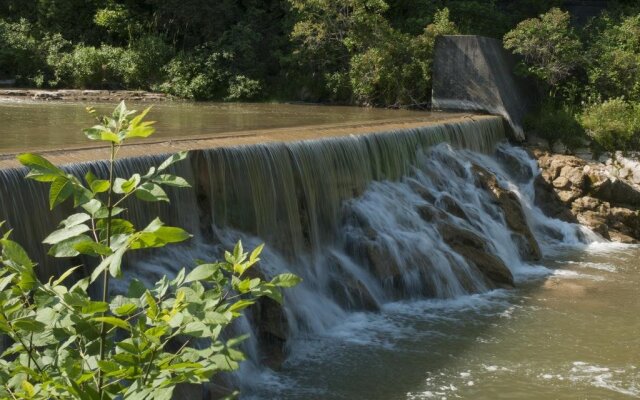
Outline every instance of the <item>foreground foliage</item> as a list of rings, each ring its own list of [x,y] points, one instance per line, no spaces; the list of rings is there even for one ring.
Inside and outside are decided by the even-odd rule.
[[[119,148],[128,139],[150,136],[153,132],[152,122],[143,121],[149,109],[137,114],[121,103],[110,116],[99,118],[99,123],[84,132],[89,139],[108,143],[111,151],[109,177],[98,177],[89,171],[82,180],[65,172],[36,154],[21,154],[18,159],[29,168],[28,178],[50,184],[49,202],[52,209],[69,199],[79,211],[62,221],[59,228],[44,239],[54,257],[85,257],[94,268],[92,274],[69,284],[79,267],[70,268],[59,276],[40,281],[37,267],[19,244],[10,240],[10,231],[0,238],[0,331],[9,344],[0,357],[0,397],[32,399],[170,399],[177,383],[207,383],[217,372],[235,370],[244,357],[238,347],[245,336],[224,340],[223,331],[262,295],[282,302],[280,288],[294,286],[300,279],[290,274],[282,274],[267,282],[247,272],[258,262],[262,246],[247,254],[239,242],[232,252],[227,252],[222,262],[201,262],[188,272],[183,268],[173,277],[164,276],[151,287],[139,279],[130,280],[126,293],[113,294],[110,289],[110,278],[121,279],[127,253],[185,241],[191,236],[179,227],[166,226],[157,218],[140,230],[126,219],[125,200],[135,198],[148,202],[169,201],[164,187],[189,187],[184,179],[169,173],[171,165],[184,159],[187,153],[176,154],[144,174],[135,174],[127,179],[114,176],[114,162]],[[101,288],[101,296],[97,299],[89,295],[91,285]]]

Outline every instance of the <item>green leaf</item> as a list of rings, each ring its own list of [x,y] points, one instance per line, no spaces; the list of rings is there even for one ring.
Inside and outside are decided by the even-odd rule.
[[[121,276],[121,265],[123,256],[127,249],[126,245],[119,248],[111,255],[107,258],[111,258],[109,265],[109,272],[113,277],[117,278]]]
[[[118,144],[121,142],[120,138],[113,132],[107,127],[103,125],[96,125],[92,127],[84,130],[85,135],[88,139],[96,141],[100,140],[101,141],[105,141],[112,142]]]
[[[73,214],[64,220],[59,224],[59,226],[63,226],[69,228],[78,225],[87,221],[91,219],[91,216],[85,213],[76,213],[78,214]]]
[[[36,392],[34,386],[26,380],[21,381],[21,386],[27,397],[28,398],[33,398],[36,394]]]
[[[108,191],[110,187],[110,184],[108,180],[95,180],[90,184],[90,188],[93,193],[102,193]]]
[[[44,158],[38,155],[30,153],[25,153],[17,156],[18,161],[31,170],[27,176],[27,177],[41,182],[51,182],[61,176],[64,176],[64,172],[60,169]]]
[[[165,243],[178,243],[187,240],[193,236],[181,228],[177,227],[163,226],[156,230],[154,233],[156,237]]]
[[[8,239],[0,239],[0,244],[2,247],[2,253],[4,258],[15,263],[15,264],[31,268],[33,267],[33,263],[29,257],[26,252],[19,244]]]
[[[175,154],[166,159],[158,168],[157,171],[162,171],[174,164],[187,158],[188,152],[184,151]]]
[[[107,256],[111,254],[112,250],[107,246],[100,243],[97,243],[93,241],[81,241],[83,242],[75,243],[73,247],[78,253],[91,256]]]
[[[130,126],[135,127],[141,124],[143,122],[142,121],[152,108],[152,106],[149,106],[141,112],[138,115],[131,119],[130,124]]]
[[[88,202],[82,205],[82,208],[93,216],[95,217],[95,214],[103,207],[102,203],[98,200],[97,199],[93,199]]]
[[[303,282],[301,278],[293,274],[289,273],[284,273],[275,277],[270,283],[278,287],[289,288],[295,286],[301,282]]]
[[[77,269],[81,266],[76,266],[71,268],[70,268],[66,271],[57,279],[53,282],[53,286],[56,286],[60,284]]]
[[[249,258],[249,262],[252,264],[253,264],[260,260],[259,257],[264,247],[264,243],[262,243],[252,251]]]
[[[63,228],[55,231],[48,236],[43,240],[43,243],[48,244],[55,244],[67,239],[74,237],[91,230],[87,225],[82,224],[67,228]]]
[[[141,178],[139,174],[135,174],[121,186],[124,193],[129,193],[137,188],[141,180]]]
[[[114,311],[115,314],[121,316],[126,316],[131,314],[135,312],[138,308],[135,304],[131,303],[126,303],[116,308]]]
[[[162,174],[155,178],[153,182],[170,186],[184,188],[188,188],[192,186],[183,178],[174,175],[166,174]]]
[[[129,323],[128,322],[118,318],[114,317],[105,316],[103,317],[95,317],[91,319],[94,321],[99,322],[103,322],[116,327],[124,329],[128,331],[131,331],[131,327]]]
[[[71,182],[68,178],[64,176],[60,176],[55,179],[51,184],[49,195],[49,201],[50,209],[52,209],[66,200],[70,196],[74,193],[73,186]]]
[[[237,312],[242,310],[254,304],[255,304],[255,302],[251,300],[239,300],[234,303],[229,307],[229,311],[233,312]]]
[[[127,180],[120,178],[115,178],[113,189],[115,193],[122,194],[126,194],[131,192],[136,189],[141,180],[140,174],[134,174],[131,178]]]
[[[40,333],[45,331],[46,325],[43,323],[34,319],[33,317],[26,318],[20,319],[13,321],[12,325],[17,329],[33,333]]]
[[[100,275],[107,267],[111,275],[115,277],[119,277],[121,273],[121,266],[122,258],[127,249],[127,245],[123,245],[116,250],[116,251],[105,258],[94,270],[91,275],[91,282],[94,282]]]
[[[0,279],[0,291],[3,291],[13,280],[13,278],[18,274],[16,273],[12,273],[8,275],[3,277],[4,278]]]
[[[109,307],[108,303],[100,301],[91,301],[90,303],[85,306],[83,306],[81,312],[84,314],[88,314],[93,315],[93,314],[106,312],[109,308]]]
[[[164,201],[169,202],[169,199],[166,193],[160,186],[156,184],[151,182],[147,182],[140,186],[138,188],[135,192],[136,197],[144,201],[154,202],[157,201]]]
[[[130,128],[126,131],[125,138],[132,138],[136,137],[145,138],[151,136],[155,132],[155,128],[150,125],[154,122],[153,121],[149,121],[141,124],[135,127]]]
[[[152,294],[147,290],[144,295],[148,307],[147,312],[147,316],[152,320],[156,318],[158,314],[158,306]]]
[[[210,278],[215,272],[219,270],[219,264],[201,264],[192,270],[186,277],[184,283],[191,283],[189,282],[204,280]]]
[[[52,246],[49,251],[48,254],[57,258],[75,257],[80,254],[76,247],[85,243],[93,243],[93,240],[87,235],[82,234],[61,241]]]

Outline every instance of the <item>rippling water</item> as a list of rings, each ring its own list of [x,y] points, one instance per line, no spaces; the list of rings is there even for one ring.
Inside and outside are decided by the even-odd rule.
[[[598,243],[585,247],[558,247],[537,267],[531,267],[531,276],[520,283],[518,289],[509,291],[501,290],[449,300],[431,300],[387,304],[382,313],[355,313],[324,336],[301,339],[294,345],[292,357],[279,374],[263,373],[260,380],[244,391],[246,399],[368,399],[372,400],[409,399],[620,399],[640,397],[640,266],[640,247]]]

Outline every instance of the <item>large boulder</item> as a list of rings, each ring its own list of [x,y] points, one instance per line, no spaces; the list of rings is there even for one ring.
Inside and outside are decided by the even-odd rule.
[[[491,281],[500,286],[514,286],[513,276],[509,269],[500,258],[494,255],[487,241],[475,233],[467,229],[448,223],[443,223],[438,228],[443,239],[448,246],[463,257],[466,261],[473,265]]]
[[[479,186],[491,195],[495,204],[501,209],[508,227],[512,232],[514,237],[519,244],[519,251],[525,260],[538,260],[542,256],[540,248],[529,226],[522,206],[516,193],[501,187],[496,178],[492,173],[477,165],[473,165],[473,169]]]

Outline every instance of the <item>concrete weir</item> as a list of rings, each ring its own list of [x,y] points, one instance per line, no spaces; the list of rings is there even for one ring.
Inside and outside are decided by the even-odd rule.
[[[150,166],[160,164],[168,154],[183,150],[191,150],[188,160],[177,164],[172,172],[187,179],[192,185],[190,190],[168,190],[172,205],[132,202],[126,205],[128,218],[137,226],[144,226],[158,215],[166,223],[184,227],[198,237],[214,242],[215,233],[231,228],[263,239],[275,249],[298,256],[308,253],[310,245],[336,240],[343,202],[358,196],[374,181],[396,181],[409,174],[420,154],[438,143],[449,143],[452,147],[490,154],[504,137],[504,125],[501,117],[483,115],[434,113],[423,120],[394,121],[245,132],[228,136],[164,141],[127,146],[121,150],[116,168],[117,176],[129,176],[135,173],[145,173]],[[19,167],[13,154],[6,154],[0,164],[0,221],[6,220],[8,228],[15,228],[13,237],[19,242],[26,244],[29,252],[43,267],[46,276],[66,266],[67,261],[54,260],[47,256],[39,242],[51,232],[64,217],[72,212],[70,203],[48,211],[48,185],[25,179],[26,169]],[[107,177],[106,148],[81,148],[41,152],[49,159],[80,178],[90,170],[98,177]]]
[[[462,121],[472,121],[491,117],[466,112],[454,113],[435,113],[424,113],[425,117],[351,123],[315,125],[311,126],[253,130],[212,135],[197,135],[178,138],[168,140],[164,139],[136,141],[124,145],[119,154],[119,158],[126,158],[173,153],[186,150],[198,150],[251,145],[267,143],[326,139],[334,137],[369,134],[384,132],[393,132]],[[21,167],[16,159],[17,155],[23,152],[35,152],[46,157],[55,164],[62,165],[104,160],[108,157],[108,147],[88,141],[86,146],[66,146],[58,148],[46,148],[39,150],[26,149],[19,151],[12,150],[3,152],[0,146],[0,169],[14,168]]]
[[[484,112],[503,116],[510,126],[514,139],[521,141],[525,139],[522,123],[529,107],[530,100],[523,88],[527,85],[513,74],[515,58],[503,49],[502,44],[499,40],[480,36],[464,35],[440,36],[436,41],[433,68],[433,83],[432,104],[434,109]]]

